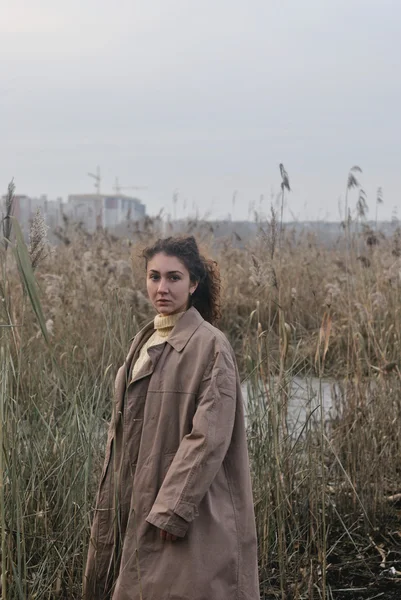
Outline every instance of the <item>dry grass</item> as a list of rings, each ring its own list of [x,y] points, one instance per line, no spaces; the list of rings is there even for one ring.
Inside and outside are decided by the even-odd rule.
[[[195,226],[203,249],[209,249],[221,265],[224,290],[222,327],[235,347],[248,389],[248,425],[260,550],[261,583],[265,598],[329,598],[342,547],[353,547],[355,561],[362,570],[377,550],[387,529],[382,524],[395,513],[386,498],[401,491],[400,425],[401,391],[399,366],[401,266],[399,234],[388,240],[372,231],[340,241],[330,249],[308,233],[297,237],[289,230],[280,235],[274,215],[260,226],[260,235],[246,248],[236,249],[230,240],[215,241],[209,225]],[[114,375],[137,328],[153,314],[145,295],[143,265],[138,258],[141,245],[158,235],[159,220],[120,239],[101,231],[91,235],[68,223],[58,234],[61,242],[54,252],[35,263],[35,277],[21,238],[0,249],[0,447],[1,560],[3,600],[26,599],[79,598],[93,500],[103,452],[105,427],[110,413],[110,396]],[[305,417],[295,434],[288,429],[293,377],[302,375],[306,386],[311,375],[322,378],[331,375],[341,381],[336,418],[329,418],[322,410],[320,392],[309,391]],[[45,247],[38,238],[36,248]]]

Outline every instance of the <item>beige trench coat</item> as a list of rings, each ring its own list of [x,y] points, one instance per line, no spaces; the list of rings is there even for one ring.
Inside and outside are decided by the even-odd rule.
[[[104,466],[101,477],[92,529],[84,583],[84,598],[92,600],[259,600],[256,533],[241,389],[234,353],[225,336],[202,318],[193,306],[179,320],[167,341],[148,350],[149,360],[129,384],[130,368],[137,358],[140,347],[154,331],[152,322],[134,338],[124,365],[119,370],[116,378],[113,416],[109,429]],[[179,537],[175,542],[161,541],[159,527]]]

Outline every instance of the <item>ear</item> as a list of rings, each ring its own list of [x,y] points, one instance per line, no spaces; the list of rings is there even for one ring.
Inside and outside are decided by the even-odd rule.
[[[192,295],[194,293],[198,286],[198,282],[194,282],[196,283],[191,284],[189,290],[190,295]]]

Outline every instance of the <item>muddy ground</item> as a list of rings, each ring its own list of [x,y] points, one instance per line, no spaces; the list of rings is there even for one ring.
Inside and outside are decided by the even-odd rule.
[[[365,524],[361,523],[356,525],[350,535],[344,534],[344,530],[329,532],[327,580],[328,595],[326,600],[401,600],[401,507],[395,508],[382,523],[377,525],[368,533]],[[305,581],[300,585],[300,578],[289,586],[285,600],[313,600],[322,598],[321,593],[315,588],[311,595],[305,588]],[[278,578],[273,577],[262,586],[262,600],[284,600],[280,593],[280,587]],[[292,591],[298,588],[297,592]]]

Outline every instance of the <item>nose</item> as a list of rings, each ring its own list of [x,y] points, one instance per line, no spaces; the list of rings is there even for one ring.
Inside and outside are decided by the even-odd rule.
[[[159,283],[158,290],[159,293],[165,294],[168,292],[168,288],[167,281],[163,278],[161,278]]]

